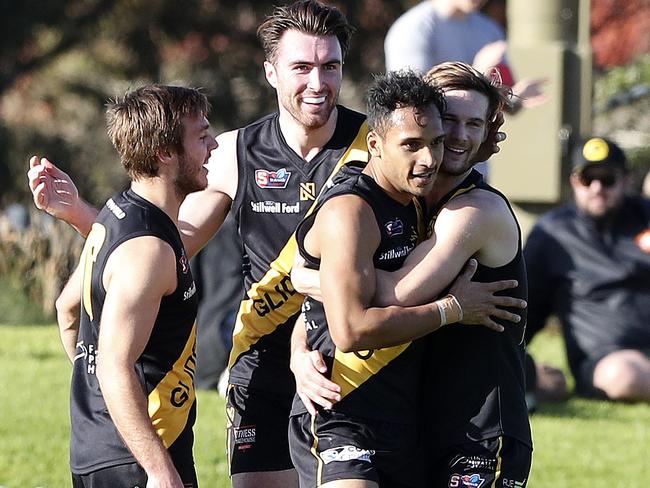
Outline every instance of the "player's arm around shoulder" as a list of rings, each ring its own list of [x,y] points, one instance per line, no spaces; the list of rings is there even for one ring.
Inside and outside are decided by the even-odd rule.
[[[435,222],[432,237],[418,246],[409,256],[401,269],[393,273],[381,274],[378,297],[379,303],[395,303],[405,306],[418,305],[434,299],[446,288],[461,271],[467,261],[481,249],[485,238],[485,229],[483,217],[484,210],[475,202],[462,196],[455,198],[440,211]]]
[[[376,275],[373,258],[380,242],[380,232],[372,209],[360,197],[334,197],[330,209],[323,208],[317,217],[315,238],[317,238],[321,264],[320,269],[322,296],[330,334],[333,341],[339,350],[347,352],[396,346],[412,341],[444,325],[438,304],[433,302],[414,307],[389,306],[385,307],[372,306],[376,284]],[[451,321],[458,321],[461,314],[458,309]],[[309,232],[304,244],[309,248]]]
[[[238,184],[238,164],[236,148],[238,129],[220,134],[216,139],[218,147],[212,151],[208,163],[208,184],[207,189],[187,195],[179,211],[179,226],[186,251],[190,257],[196,255],[208,242],[218,230],[225,219],[235,198]]]
[[[169,244],[153,236],[144,236],[128,240],[116,248],[108,259],[103,277],[106,294],[100,325],[97,365],[97,375],[103,395],[111,417],[129,449],[146,472],[151,482],[148,486],[183,486],[169,455],[153,427],[147,411],[147,400],[134,369],[134,365],[144,350],[151,335],[162,298],[175,290],[177,285],[175,254]]]
[[[483,190],[474,190],[466,195],[458,204],[474,209],[475,216],[474,225],[470,232],[476,234],[476,241],[479,246],[476,252],[476,258],[481,264],[492,267],[500,267],[510,262],[516,255],[520,246],[520,237],[518,224],[513,214],[504,199],[492,192]]]

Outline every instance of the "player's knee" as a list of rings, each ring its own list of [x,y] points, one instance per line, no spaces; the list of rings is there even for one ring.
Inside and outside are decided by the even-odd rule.
[[[594,386],[602,390],[611,400],[622,401],[634,399],[638,394],[639,376],[638,369],[628,362],[623,360],[609,360],[606,358],[599,363],[594,372]]]

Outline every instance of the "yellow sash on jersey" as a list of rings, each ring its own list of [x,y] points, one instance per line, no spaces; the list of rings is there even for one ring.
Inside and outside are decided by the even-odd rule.
[[[196,366],[196,324],[194,324],[185,346],[180,356],[171,369],[148,396],[148,412],[153,425],[166,448],[170,447],[186,427],[191,408],[195,401],[194,378]]]
[[[276,328],[298,312],[303,301],[303,296],[294,290],[290,282],[289,275],[296,255],[297,244],[294,231],[276,259],[270,264],[270,268],[264,276],[257,282],[253,284],[247,293],[248,298],[241,303],[233,333],[233,345],[230,356],[228,368],[232,368],[240,356],[245,353],[264,336],[273,332]],[[337,163],[320,192],[324,191],[342,166],[352,161],[368,161],[366,138],[368,127],[365,121],[360,128],[357,135],[347,150]],[[317,199],[306,214],[311,214],[316,206]]]

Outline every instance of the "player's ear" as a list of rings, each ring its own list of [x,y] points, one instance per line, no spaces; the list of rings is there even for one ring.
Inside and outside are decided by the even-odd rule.
[[[369,130],[366,137],[368,150],[371,156],[377,158],[381,157],[382,147],[382,139],[380,135],[374,130]]]
[[[167,147],[166,148],[162,148],[158,150],[156,154],[159,166],[164,165],[169,165],[172,160],[176,155],[176,151],[171,148]]]
[[[275,66],[270,61],[265,61],[264,64],[265,77],[266,77],[268,83],[275,89],[277,89],[277,74]]]

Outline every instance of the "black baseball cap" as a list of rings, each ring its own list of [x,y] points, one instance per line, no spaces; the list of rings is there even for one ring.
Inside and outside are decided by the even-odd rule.
[[[592,137],[580,142],[573,153],[572,162],[572,171],[579,173],[588,167],[599,167],[615,169],[625,172],[627,171],[627,159],[622,149],[612,141],[604,138],[596,137]]]

